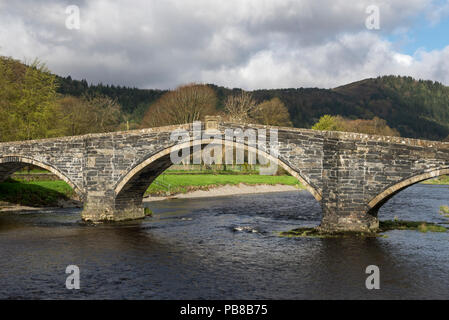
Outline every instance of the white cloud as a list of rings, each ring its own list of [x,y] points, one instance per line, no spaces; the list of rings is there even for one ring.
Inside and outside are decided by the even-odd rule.
[[[80,6],[81,30],[66,30],[65,25],[65,6],[55,0],[5,2],[0,0],[0,54],[28,60],[38,57],[47,62],[51,70],[62,75],[71,75],[75,78],[85,78],[89,81],[133,86],[166,88],[193,81],[214,83],[234,87],[243,87],[248,89],[311,86],[331,87],[382,74],[401,74],[433,79],[449,84],[449,75],[447,65],[448,49],[429,52],[418,52],[412,56],[402,54],[384,37],[389,34],[405,32],[417,15],[439,9],[443,17],[445,5],[437,6],[432,0],[362,0],[355,3],[344,0],[246,0],[211,1],[201,0],[104,1],[71,1]],[[380,6],[381,31],[369,31],[365,29],[366,7],[373,4]]]
[[[411,57],[411,56],[398,53],[397,53],[393,55],[395,62],[402,66],[406,67],[410,67],[413,63],[413,57]]]
[[[415,65],[413,57],[396,53],[389,42],[383,40],[378,36],[368,32],[363,32],[356,34],[347,34],[339,36],[334,40],[321,45],[310,46],[305,49],[278,48],[274,50],[268,50],[252,57],[246,65],[231,69],[222,68],[219,72],[211,71],[204,72],[202,76],[209,82],[215,79],[228,86],[240,86],[250,88],[297,87],[332,87],[369,77],[373,77],[384,74],[408,74]]]

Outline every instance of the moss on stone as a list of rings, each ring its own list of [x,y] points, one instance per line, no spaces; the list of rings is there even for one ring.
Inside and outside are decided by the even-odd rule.
[[[441,215],[447,218],[449,218],[449,206],[445,205],[446,206],[440,206],[440,213],[439,211],[440,215]]]
[[[419,221],[388,220],[384,221],[380,221],[378,232],[327,232],[318,228],[306,227],[297,228],[289,231],[279,232],[280,237],[292,237],[315,238],[330,238],[353,237],[377,237],[388,238],[388,236],[381,234],[387,231],[396,230],[412,230],[425,233],[430,232],[447,232],[449,229],[441,225],[429,222]]]
[[[145,207],[144,210],[144,215],[147,216],[151,217],[153,214],[152,210],[149,208]]]
[[[412,230],[422,232],[446,232],[448,229],[445,227],[434,223],[421,221],[415,221],[393,220],[388,220],[384,221],[380,221],[379,232],[384,232],[392,230]]]
[[[379,236],[375,233],[371,232],[359,232],[349,231],[345,232],[341,231],[335,232],[324,231],[318,228],[307,227],[304,227],[282,232],[278,233],[282,237],[292,237],[315,238],[330,238],[353,237],[374,237]]]

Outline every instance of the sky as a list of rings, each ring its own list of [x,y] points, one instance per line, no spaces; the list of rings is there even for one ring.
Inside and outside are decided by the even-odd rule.
[[[237,87],[246,89],[316,87],[331,88],[367,78],[393,74],[441,82],[449,86],[449,0],[239,0],[93,0],[89,1],[23,0],[0,0],[0,55],[12,57],[29,63],[37,58],[46,63],[50,70],[61,76],[71,75],[75,79],[85,79],[90,83],[98,83],[145,88],[171,89],[186,83],[211,83],[232,88]]]

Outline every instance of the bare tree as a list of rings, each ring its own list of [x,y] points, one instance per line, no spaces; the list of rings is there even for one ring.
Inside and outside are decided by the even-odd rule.
[[[175,90],[165,94],[149,108],[142,121],[141,127],[151,127],[175,124],[184,124],[203,119],[204,115],[211,115],[216,113],[216,108],[217,99],[214,90],[207,85],[195,84],[190,84],[179,87]]]
[[[248,92],[242,91],[240,95],[228,96],[225,102],[225,109],[231,121],[241,123],[248,123],[250,120],[250,114],[256,106],[256,103],[252,96],[252,94]]]
[[[98,95],[93,95],[84,97],[87,104],[93,107],[94,113],[94,123],[95,131],[100,132],[111,132],[117,130],[119,126],[121,118],[120,105],[117,100],[109,97],[97,94]]]
[[[116,131],[119,127],[121,117],[120,106],[117,101],[106,96],[98,95],[91,95],[80,98],[69,96],[64,97],[59,100],[59,113],[61,114],[60,127],[61,125],[65,135],[77,135],[89,133],[109,132]]]

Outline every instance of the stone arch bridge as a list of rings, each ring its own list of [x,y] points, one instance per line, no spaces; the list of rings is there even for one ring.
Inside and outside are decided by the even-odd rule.
[[[373,231],[378,227],[377,210],[392,196],[411,185],[427,179],[449,173],[449,143],[341,132],[319,131],[304,129],[250,125],[246,126],[231,123],[215,122],[203,124],[202,131],[212,130],[223,133],[225,129],[278,129],[279,164],[304,184],[321,205],[323,212],[321,228],[327,231]],[[83,219],[96,222],[142,218],[144,214],[142,203],[143,194],[153,180],[171,165],[170,152],[177,148],[178,144],[170,139],[171,132],[180,129],[187,130],[194,142],[192,124],[129,131],[28,141],[0,143],[0,182],[29,163],[50,171],[69,184],[84,202]]]

